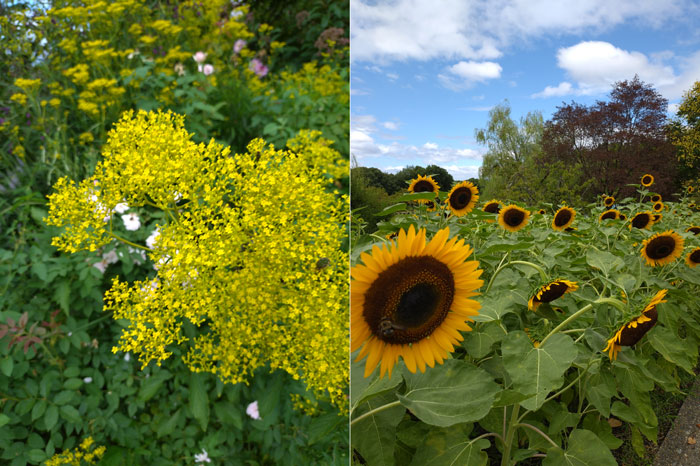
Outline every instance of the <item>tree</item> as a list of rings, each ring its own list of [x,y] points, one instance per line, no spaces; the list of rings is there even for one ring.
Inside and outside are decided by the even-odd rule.
[[[386,173],[375,167],[353,167],[352,172],[353,176],[362,176],[368,186],[372,186],[384,189],[386,193],[390,195],[401,190],[401,188],[396,181],[394,175]]]
[[[668,198],[674,190],[675,164],[674,148],[665,135],[667,101],[650,85],[644,83],[636,76],[630,81],[615,82],[608,102],[600,101],[589,107],[574,102],[559,107],[550,121],[545,124],[542,140],[543,153],[539,163],[542,169],[555,162],[562,162],[567,166],[580,166],[585,176],[581,181],[588,181],[584,195],[585,199],[591,201],[600,193],[616,193],[620,196],[634,195],[634,189],[626,184],[638,184],[643,174],[650,173],[655,177],[654,191]]]
[[[432,175],[434,180],[438,183],[441,191],[449,191],[454,183],[453,177],[443,168],[436,165],[428,165],[427,167],[415,166],[407,166],[394,175],[394,180],[401,190],[407,190],[410,181],[420,176]]]
[[[700,81],[696,81],[691,89],[685,92],[677,113],[677,117],[670,122],[666,132],[677,151],[677,160],[679,164],[679,180],[693,185],[696,189],[700,188]]]

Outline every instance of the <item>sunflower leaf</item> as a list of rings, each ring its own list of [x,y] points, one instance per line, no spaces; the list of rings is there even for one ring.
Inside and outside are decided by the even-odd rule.
[[[686,340],[680,339],[672,330],[658,325],[655,329],[647,334],[648,340],[652,347],[660,353],[666,360],[679,366],[690,374],[694,374],[694,368],[697,362],[697,350],[695,344],[686,344]]]
[[[490,447],[490,442],[486,439],[469,440],[468,436],[472,429],[472,424],[460,424],[449,428],[432,429],[424,438],[422,443],[417,446],[416,452],[410,465],[415,466],[429,465],[434,466],[450,465],[479,466],[484,466],[488,464],[488,457],[484,450]]]
[[[515,299],[512,293],[508,293],[495,297],[496,298],[487,297],[481,302],[482,306],[478,313],[480,314],[470,317],[477,322],[488,322],[501,320],[504,315],[515,311],[516,306]]]
[[[505,334],[505,330],[495,323],[489,324],[488,323],[483,325],[478,329],[476,329],[466,334],[465,339],[462,345],[471,357],[479,359],[489,354],[494,343],[500,342]]]
[[[400,370],[394,370],[392,374],[391,378],[385,377],[381,378],[377,376],[378,369],[368,378],[364,378],[365,361],[351,363],[351,411],[355,410],[359,405],[373,397],[389,392],[393,390],[400,385],[403,380]]]
[[[394,452],[396,445],[396,428],[404,416],[405,407],[398,405],[390,408],[378,411],[360,420],[351,426],[352,447],[360,452],[367,464],[382,466],[394,466]],[[369,400],[358,407],[358,414],[364,414],[381,407],[395,400],[395,396],[391,394],[384,394]]]
[[[510,332],[502,344],[503,362],[506,370],[513,380],[513,388],[523,394],[534,394],[535,396],[522,402],[522,406],[533,411],[539,409],[544,402],[549,392],[561,386],[563,382],[563,376],[577,356],[578,351],[572,339],[568,336],[560,333],[554,335],[536,349],[527,335],[521,331]]]
[[[379,217],[384,216],[390,215],[397,212],[404,210],[406,210],[406,204],[404,203],[398,203],[387,207],[374,215]]]
[[[398,199],[400,201],[411,201],[424,200],[428,200],[432,201],[437,197],[435,193],[431,191],[432,192],[403,193]]]
[[[608,276],[610,272],[614,271],[625,265],[623,259],[610,253],[605,251],[601,251],[591,247],[586,254],[586,260],[589,266],[599,270],[606,276]]]
[[[404,377],[406,381],[406,391],[404,395],[398,395],[401,404],[424,422],[431,425],[446,427],[460,423],[477,421],[485,416],[490,410],[496,395],[500,391],[500,386],[494,382],[493,377],[484,370],[462,360],[450,359],[443,364],[430,369],[423,373],[412,373],[404,369]]]
[[[598,438],[593,432],[582,429],[576,429],[570,434],[567,451],[557,447],[550,448],[547,452],[547,456],[542,463],[543,466],[559,466],[563,465],[572,466],[616,466],[617,464],[612,454],[603,441]]]

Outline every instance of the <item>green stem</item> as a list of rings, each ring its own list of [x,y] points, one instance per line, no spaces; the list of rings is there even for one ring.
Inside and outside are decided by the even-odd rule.
[[[148,247],[134,243],[118,236],[113,233],[109,232],[109,235],[115,239],[116,239],[124,243],[132,246],[136,248],[142,249],[147,251],[151,251]]]
[[[504,443],[504,450],[501,463],[501,466],[511,466],[511,449],[514,435],[517,429],[517,422],[520,405],[516,403],[513,406],[513,410],[511,416],[511,421],[509,425]]]
[[[350,424],[351,428],[355,424],[364,419],[368,417],[376,414],[384,410],[401,405],[399,400],[386,404],[374,409],[367,412],[351,421]]]
[[[584,371],[579,373],[578,377],[565,387],[549,397],[545,399],[545,403],[559,396],[570,388],[580,380],[582,376],[586,374],[591,364],[591,362],[589,362],[589,364]]]
[[[112,317],[113,313],[113,311],[109,311],[107,314],[85,325],[74,330],[72,331],[74,332],[81,331],[89,328],[100,322]]]
[[[592,308],[594,304],[610,304],[614,306],[623,312],[624,312],[624,304],[620,301],[614,298],[600,298],[595,301],[585,306],[578,311],[562,322],[549,333],[540,343],[541,348],[547,340],[553,335],[563,328],[572,321],[576,319]]]
[[[543,268],[533,263],[525,261],[512,261],[507,265],[514,264],[526,265],[536,269],[539,273],[542,281],[544,282],[548,281],[548,278],[546,273]]]
[[[560,446],[557,444],[548,436],[542,431],[538,428],[530,424],[524,423],[518,423],[514,426],[519,427],[526,427],[538,433],[539,434],[548,441],[555,447],[559,448]]]

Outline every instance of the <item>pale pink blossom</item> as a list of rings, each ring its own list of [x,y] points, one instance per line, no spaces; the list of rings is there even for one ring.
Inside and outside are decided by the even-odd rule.
[[[207,53],[201,51],[197,51],[193,56],[193,58],[198,64],[202,64],[206,59],[207,55]]]
[[[259,59],[255,58],[253,59],[252,59],[249,65],[249,69],[255,73],[258,77],[264,77],[268,72],[268,67],[262,63]]]
[[[234,43],[233,49],[234,53],[239,54],[242,50],[246,45],[247,44],[245,40],[239,39]]]
[[[246,413],[253,419],[258,420],[262,419],[259,413],[258,405],[258,401],[254,401],[247,406]]]
[[[202,71],[206,77],[214,73],[214,69],[213,65],[209,64],[205,64],[203,67]]]

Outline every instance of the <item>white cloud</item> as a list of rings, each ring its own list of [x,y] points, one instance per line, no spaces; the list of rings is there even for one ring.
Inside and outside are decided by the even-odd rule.
[[[469,81],[484,81],[488,79],[492,79],[499,78],[502,70],[502,68],[498,63],[492,62],[461,61],[449,68],[450,73]]]
[[[394,73],[387,73],[386,75],[389,80],[394,81],[398,80],[399,76],[398,74]]]
[[[398,130],[399,126],[397,123],[391,121],[387,121],[382,123],[382,126],[387,129],[393,131]]]
[[[437,144],[430,142],[426,142],[423,146],[424,149],[433,150],[439,149],[437,148],[439,147]]]
[[[550,0],[440,0],[429,2],[421,0],[397,0],[382,2],[370,0],[352,0],[351,5],[351,60],[384,63],[395,61],[443,59],[464,60],[491,60],[502,56],[503,50],[514,43],[525,42],[547,35],[581,34],[585,32],[600,33],[627,21],[654,28],[660,28],[671,18],[686,18],[698,12],[698,6],[691,0],[619,0],[612,2],[608,0],[562,0],[554,2]]]
[[[671,115],[675,115],[677,112],[679,108],[679,104],[677,103],[670,103],[667,108],[667,113]]]
[[[662,61],[673,58],[673,54],[659,53],[649,56],[640,52],[621,49],[607,42],[597,41],[584,41],[573,46],[559,49],[557,53],[558,64],[576,84],[575,86],[566,80],[555,87],[549,85],[542,91],[532,95],[533,98],[543,98],[568,95],[595,95],[608,94],[615,82],[629,80],[636,75],[644,82],[651,85],[665,97],[672,100],[681,97],[683,90],[688,89],[700,74],[700,51],[682,62],[680,74],[676,73],[673,68]]]

